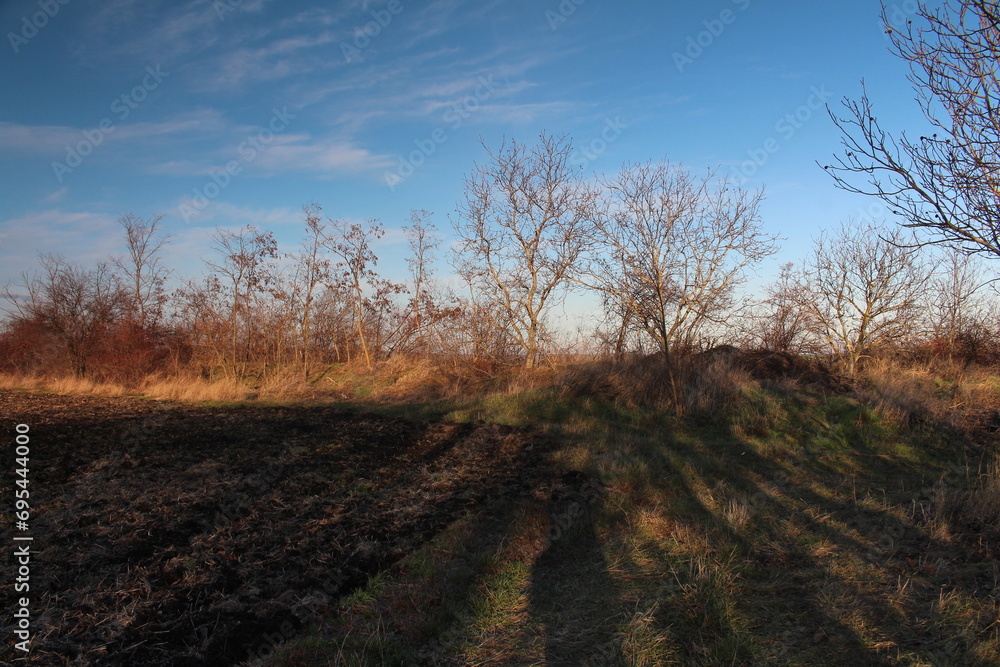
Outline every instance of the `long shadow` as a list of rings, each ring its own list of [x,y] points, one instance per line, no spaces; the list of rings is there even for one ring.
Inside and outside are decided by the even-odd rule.
[[[435,631],[418,639],[413,659],[402,664],[441,665],[465,664],[470,658],[464,655],[465,642],[479,621],[476,610],[484,601],[483,578],[491,571],[465,562],[467,556],[481,563],[508,565],[515,560],[525,562],[531,573],[527,586],[527,616],[514,628],[507,628],[518,640],[490,659],[508,664],[538,664],[539,649],[546,665],[622,665],[618,620],[620,601],[594,524],[605,500],[602,486],[577,471],[560,471],[542,456],[552,444],[543,439],[531,454],[522,459],[525,474],[520,478],[522,487],[492,500],[474,518],[463,538],[463,551],[436,565],[449,577],[461,577],[462,581],[451,581],[444,608],[426,610]]]
[[[534,564],[529,591],[529,612],[532,619],[542,627],[546,665],[616,665],[622,660],[620,638],[608,631],[609,616],[614,616],[619,603],[616,586],[611,576],[595,527],[595,516],[602,501],[602,489],[578,473],[567,473],[562,476],[563,486],[551,497],[547,508],[550,524],[545,540],[546,547]]]
[[[233,664],[291,620],[293,637],[304,625],[286,602],[273,603],[282,594],[348,594],[465,515],[471,517],[470,540],[481,554],[506,557],[519,509],[542,487],[555,489],[540,505],[548,527],[544,548],[531,565],[525,634],[538,638],[547,664],[616,664],[624,662],[622,580],[645,574],[629,563],[617,563],[612,574],[595,521],[609,500],[600,487],[583,477],[555,471],[544,463],[552,441],[517,429],[453,426],[378,417],[325,408],[141,408],[123,414],[43,416],[60,399],[45,398],[24,419],[37,420],[40,500],[76,511],[81,520],[74,525],[49,522],[49,561],[66,562],[39,582],[61,601],[68,624],[101,617],[94,600],[121,601],[121,591],[99,590],[107,578],[142,603],[161,595],[119,638],[102,643],[132,652],[118,656],[120,663],[175,664],[186,650],[185,664]],[[749,664],[762,658],[755,646],[780,644],[793,650],[774,659],[781,662],[822,655],[826,664],[888,664],[891,656],[868,645],[816,587],[827,580],[855,596],[868,621],[897,649],[930,663],[963,662],[970,647],[943,627],[918,627],[928,613],[909,619],[881,593],[849,579],[789,532],[786,523],[858,560],[912,578],[910,599],[932,602],[940,586],[979,598],[991,595],[986,575],[920,574],[910,565],[930,553],[953,554],[955,563],[973,559],[968,552],[881,508],[863,507],[847,495],[832,451],[819,450],[786,464],[761,456],[740,433],[705,433],[692,428],[701,443],[680,442],[667,428],[639,455],[661,475],[649,481],[651,489],[678,498],[668,519],[702,529],[716,554],[735,553],[734,588],[708,583],[658,544],[648,545],[660,560],[655,570],[673,575],[646,598],[657,604],[653,624],[674,642],[677,655],[687,664],[707,664],[724,654],[727,664]],[[851,473],[860,489],[885,492],[894,506],[918,497],[934,476],[915,477],[915,463],[887,458],[866,439],[863,429],[849,443],[855,459],[871,463]],[[100,485],[166,483],[141,474],[147,464],[176,472],[177,489],[163,487],[163,502],[203,521],[145,520],[156,516],[157,507],[113,508],[115,518],[136,519],[135,530],[102,523],[104,495]],[[36,659],[85,659],[90,638],[63,630],[45,637]],[[256,484],[214,484],[201,490],[185,487],[185,471],[208,462]],[[737,499],[750,515],[738,521],[698,496],[719,481],[727,483],[723,499]],[[451,664],[462,654],[457,634],[418,656],[426,664]],[[255,589],[272,603],[265,610],[222,604]],[[421,506],[420,485],[428,478],[452,484]],[[95,498],[59,498],[82,474]],[[76,577],[97,587],[89,602],[74,589]],[[472,588],[448,602],[459,610],[475,602]],[[192,636],[190,626],[212,627],[211,632]],[[791,637],[779,633],[780,628],[806,628]],[[982,450],[976,443],[962,442],[963,451]],[[193,543],[207,547],[191,559]],[[37,526],[47,525],[43,503]],[[225,494],[242,494],[235,505]],[[199,640],[202,653],[187,650]],[[152,635],[159,644],[139,640]]]
[[[112,665],[228,665],[273,650],[331,612],[337,597],[347,595],[491,497],[525,493],[522,470],[531,468],[543,448],[530,447],[530,436],[499,426],[455,426],[388,418],[325,407],[162,407],[145,403],[86,401],[47,396],[10,418],[32,424],[38,475],[33,478],[34,526],[44,532],[37,560],[49,563],[32,582],[42,599],[57,600],[51,629],[37,639],[29,664],[47,664],[74,659]],[[305,597],[316,603],[306,606],[295,601]],[[12,606],[7,590],[0,599]]]
[[[840,533],[841,541],[837,541],[838,532],[826,523],[802,515],[807,528],[839,544],[849,541],[855,543],[854,556],[907,581],[908,601],[903,611],[882,597],[857,589],[857,594],[869,606],[872,625],[880,628],[890,644],[932,664],[977,663],[967,627],[955,634],[956,628],[934,623],[926,615],[945,590],[975,598],[994,607],[992,588],[996,579],[996,562],[975,557],[966,545],[933,537],[928,528],[909,516],[898,517],[898,510],[931,501],[928,491],[941,472],[960,467],[955,462],[986,450],[962,434],[950,433],[948,450],[927,436],[921,450],[936,462],[918,464],[888,456],[872,447],[863,434],[850,442],[855,457],[868,462],[852,476],[853,485],[861,488],[866,496],[882,496],[882,506],[888,505],[897,512],[862,505],[854,499],[839,501],[833,499],[845,490],[826,487],[816,490],[798,487],[798,498],[802,506],[817,508],[815,514],[829,516],[858,532],[864,541],[860,543]],[[821,472],[816,476],[833,480],[836,469],[821,452],[816,452],[806,468]],[[959,576],[978,559],[990,572]],[[935,565],[926,568],[929,559],[934,559]],[[926,474],[936,467],[938,474]]]
[[[702,554],[701,559],[726,558],[739,562],[727,564],[712,561],[707,577],[704,570],[685,571],[672,557],[664,555],[660,571],[674,571],[675,582],[664,582],[659,592],[660,608],[657,619],[662,628],[683,628],[680,635],[673,633],[687,662],[712,665],[712,660],[724,659],[731,664],[750,664],[761,657],[753,655],[761,639],[760,631],[778,620],[764,617],[747,618],[753,592],[748,577],[760,570],[764,580],[774,577],[775,568],[769,567],[761,548],[765,545],[785,543],[787,563],[777,567],[786,578],[782,595],[795,602],[789,613],[795,615],[798,626],[812,626],[812,633],[821,628],[854,654],[866,652],[864,644],[854,631],[813,601],[805,585],[809,570],[816,567],[809,555],[790,543],[773,521],[760,519],[761,515],[784,515],[743,471],[762,473],[775,467],[749,451],[737,456],[695,451],[667,436],[660,450],[645,453],[665,475],[655,482],[656,488],[680,499],[669,518],[675,524],[694,525],[703,530],[715,554]],[[752,498],[757,515],[746,526],[736,527],[722,515],[722,510],[705,506],[692,484],[692,469],[709,490],[719,481],[727,483],[727,495],[749,505]],[[718,569],[737,568],[727,575]]]
[[[623,664],[624,623],[628,613],[615,578],[640,579],[645,575],[627,564],[617,563],[618,573],[612,576],[594,520],[607,500],[600,489],[577,475],[566,473],[556,485],[559,490],[551,495],[543,510],[549,521],[544,549],[532,565],[528,601],[530,632],[540,635],[546,664],[567,665]],[[750,664],[752,651],[743,646],[739,622],[726,610],[732,606],[726,591],[701,588],[695,592],[694,609],[685,591],[701,585],[693,572],[677,571],[669,556],[663,556],[658,572],[672,572],[673,580],[651,583],[651,593],[644,602],[655,612],[656,623],[663,632],[680,623],[687,630],[697,625],[697,631],[672,637],[681,646],[677,652],[690,664],[715,664],[701,653],[708,644],[735,646],[726,664]],[[673,519],[698,524],[706,529],[718,549],[733,546],[745,553],[753,552],[753,542],[700,502],[688,481],[687,472],[679,470],[669,454],[672,439],[664,433],[661,451],[645,453],[658,469],[666,473],[653,484],[687,500]],[[796,611],[807,612],[814,622],[850,642],[855,651],[864,648],[858,638],[835,618],[806,603]],[[477,538],[491,541],[497,554],[513,518],[500,512],[476,526]],[[450,664],[445,657],[454,658],[456,641],[439,648],[430,664]],[[719,458],[705,455],[695,467],[719,466]],[[758,488],[738,475],[740,489],[749,496]],[[774,541],[783,538],[774,527],[762,527]],[[471,593],[458,607],[469,604]],[[674,443],[681,456],[688,453]],[[470,619],[455,619],[469,624]]]
[[[671,574],[673,581],[656,582],[641,602],[654,611],[654,629],[669,637],[674,656],[685,664],[752,664],[768,659],[774,664],[817,662],[824,664],[896,664],[903,654],[935,664],[962,663],[965,647],[949,645],[948,628],[917,628],[928,619],[926,608],[910,620],[882,591],[839,570],[830,555],[813,551],[813,546],[825,541],[850,558],[890,573],[918,550],[955,551],[955,545],[936,540],[883,507],[863,507],[845,491],[849,485],[833,461],[836,451],[813,450],[809,459],[787,462],[758,455],[750,442],[731,429],[721,434],[729,443],[716,448],[719,432],[708,436],[689,424],[684,430],[700,437],[700,445],[680,441],[666,428],[659,430],[658,443],[638,455],[661,475],[649,481],[650,489],[675,497],[668,519],[703,530],[716,557],[731,554],[732,581],[706,582],[692,556],[682,563],[661,544],[649,544],[660,560],[654,571]],[[543,512],[558,531],[531,565],[527,617],[518,634],[539,639],[546,664],[619,664],[625,661],[623,580],[641,580],[649,575],[630,563],[617,562],[612,574],[595,520],[607,498],[591,502],[592,512],[568,509],[582,501],[566,491],[580,485],[569,478],[554,483],[565,491],[546,500]],[[851,474],[861,488],[885,489],[896,503],[920,491],[892,486],[917,480],[922,487],[930,477],[914,478],[923,465],[886,457],[861,435],[850,442],[855,460],[872,462]],[[512,495],[506,505],[491,505],[489,514],[476,517],[471,533],[483,553],[503,557],[516,517],[517,500]],[[458,613],[448,620],[457,630],[424,654],[426,664],[453,664],[462,654],[462,627],[473,620]],[[726,484],[723,500],[736,498],[750,514],[742,519],[731,517],[718,504],[706,505],[699,495],[721,480]],[[862,638],[856,620],[834,607],[824,585],[838,586],[868,627]],[[977,583],[954,582],[954,589],[981,597],[983,590]],[[450,601],[457,609],[468,608],[478,594],[469,592]],[[537,652],[528,651],[508,664],[537,664]],[[937,580],[919,580],[910,587],[928,594]],[[871,627],[888,641],[873,645]],[[537,465],[538,461],[522,460],[518,465]]]
[[[912,625],[899,609],[883,597],[861,587],[809,553],[779,527],[779,519],[795,520],[801,531],[826,540],[856,558],[884,568],[895,568],[929,550],[955,553],[956,547],[933,539],[915,526],[907,526],[886,510],[859,507],[854,501],[836,499],[843,489],[815,488],[791,481],[784,466],[757,455],[752,446],[730,430],[731,445],[716,453],[675,444],[666,452],[648,454],[659,457],[662,469],[672,471],[658,486],[678,490],[687,501],[679,520],[693,520],[710,530],[716,544],[732,544],[752,562],[747,577],[758,582],[757,590],[768,589],[769,579],[781,578],[785,611],[800,625],[807,624],[817,631],[811,639],[824,646],[837,647],[837,652],[825,658],[827,664],[847,664],[862,658],[866,664],[888,664],[891,656],[876,651],[827,606],[823,591],[816,589],[817,569],[853,593],[868,614],[868,622],[890,640],[883,644],[914,653],[936,665],[946,654],[949,660],[961,660],[962,647],[948,637],[948,628],[931,628],[932,639],[898,629]],[[727,482],[727,497],[741,499],[752,515],[737,527],[720,516],[722,512],[703,506],[687,480],[691,473],[677,469],[676,458],[702,474],[704,484],[711,488],[713,479]],[[855,474],[861,487],[876,488],[914,478],[911,464],[886,459],[862,438],[852,443],[856,456],[874,463]],[[806,481],[835,480],[839,472],[825,460],[827,454],[819,450],[802,470],[812,473]],[[835,517],[857,530],[862,541],[813,516]],[[891,495],[897,503],[912,497],[918,490],[893,489]],[[955,588],[971,595],[984,595],[979,585],[958,583]],[[754,480],[768,481],[771,489],[779,487],[780,502]],[[775,604],[759,605],[750,600],[745,609],[774,609]],[[767,632],[767,625],[777,619],[757,618],[759,629]],[[914,588],[932,589],[931,582],[916,582]],[[751,630],[760,639],[760,630]]]

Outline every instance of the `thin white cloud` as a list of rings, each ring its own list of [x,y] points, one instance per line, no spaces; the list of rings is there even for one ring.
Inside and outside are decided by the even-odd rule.
[[[226,122],[221,113],[213,109],[204,109],[195,111],[183,113],[165,121],[122,124],[114,133],[115,140],[135,139],[169,135],[192,134],[216,134],[226,129]]]
[[[120,57],[124,54],[169,59],[179,53],[189,52],[207,40],[196,40],[193,31],[202,36],[219,18],[213,7],[213,0],[200,0],[168,6],[156,1],[130,0],[111,0],[92,13],[81,31],[82,38],[75,48],[78,58],[94,62]]]
[[[369,172],[385,168],[394,163],[389,156],[376,154],[349,139],[338,136],[315,136],[309,133],[276,134],[270,143],[251,149],[247,144],[241,144],[244,150],[240,150],[229,144],[215,148],[196,158],[185,158],[160,161],[146,167],[145,172],[176,176],[209,175],[224,170],[226,164],[234,160],[241,168],[240,176],[269,176],[288,173],[306,173],[313,178],[325,178],[339,175]],[[258,130],[251,130],[249,134],[256,134]]]
[[[118,227],[114,216],[101,213],[65,211],[61,209],[45,209],[0,222],[0,234],[6,234],[0,246],[0,266],[4,267],[4,278],[10,278],[24,271],[30,271],[37,267],[37,256],[43,253],[63,254],[69,261],[87,265],[106,259],[109,253],[115,250],[119,241]]]
[[[323,138],[315,139],[307,134],[281,136],[279,141],[260,152],[254,163],[255,168],[267,171],[285,173],[295,171],[309,171],[318,176],[341,174],[384,168],[394,163],[389,157],[377,155],[348,141],[335,138]]]
[[[394,62],[394,66],[376,69],[352,68],[324,87],[301,91],[310,103],[327,102],[333,124],[353,133],[362,132],[369,124],[392,123],[403,118],[441,124],[456,116],[451,110],[457,110],[463,121],[490,121],[531,122],[543,113],[571,112],[575,107],[574,102],[554,100],[531,101],[531,93],[540,87],[527,74],[545,60],[534,54],[512,55],[504,48],[464,61],[464,67],[456,68],[453,57],[436,64],[436,52],[423,53]],[[475,120],[466,112],[474,109]]]
[[[319,69],[329,69],[332,63],[328,53],[314,54],[302,53],[332,44],[338,40],[333,32],[326,31],[316,35],[298,35],[282,38],[260,47],[240,47],[224,53],[200,64],[194,85],[198,91],[238,90],[254,84],[278,80],[293,76],[302,76]]]
[[[166,63],[183,73],[193,89],[200,92],[238,91],[254,84],[303,75],[342,59],[338,48],[334,59],[327,52],[316,58],[308,53],[341,41],[352,27],[351,19],[366,3],[357,0],[337,3],[336,8],[312,8],[266,22],[241,20],[245,14],[260,15],[271,9],[272,1],[193,0],[172,4],[154,0],[118,0],[92,14],[76,51],[81,58],[95,63],[125,56]]]
[[[192,211],[189,222],[197,226],[212,225],[224,225],[233,223],[243,225],[250,224],[265,228],[277,227],[302,221],[302,215],[300,210],[286,207],[268,208],[258,208],[241,206],[225,201],[212,201],[198,210],[190,198],[182,198],[172,210],[172,215],[183,218],[181,212],[186,206],[188,211]]]
[[[277,25],[278,30],[298,29],[303,27],[310,28],[319,25],[324,27],[341,26],[350,23],[349,17],[355,17],[358,11],[367,11],[368,0],[345,0],[338,3],[336,8],[324,7],[314,7],[299,12],[292,16],[281,19]]]
[[[68,187],[63,187],[51,193],[41,200],[45,203],[57,203],[63,200],[68,192]]]
[[[15,150],[42,154],[55,152],[74,142],[83,140],[80,129],[63,126],[32,126],[0,121],[0,150]]]
[[[218,171],[221,167],[217,164],[210,164],[206,162],[187,159],[179,159],[152,163],[143,170],[147,173],[160,175],[177,176],[208,175],[214,171]]]
[[[220,131],[224,126],[221,114],[214,110],[206,109],[181,114],[171,119],[155,122],[126,123],[112,124],[110,130],[100,130],[100,120],[92,127],[84,128],[44,125],[26,125],[0,121],[0,150],[14,150],[45,155],[50,155],[87,141],[96,149],[102,144],[172,135],[196,133],[208,134]],[[91,137],[100,137],[99,141],[88,137],[84,132],[89,132]]]

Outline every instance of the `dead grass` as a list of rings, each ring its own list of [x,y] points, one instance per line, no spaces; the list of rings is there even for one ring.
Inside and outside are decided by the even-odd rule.
[[[154,398],[171,399],[189,402],[198,402],[207,401],[211,402],[240,401],[246,400],[252,393],[251,389],[233,380],[227,379],[211,381],[189,378],[172,378],[166,379],[146,381],[137,389],[140,393]]]
[[[130,392],[120,385],[111,383],[95,382],[85,378],[65,377],[23,376],[8,374],[0,374],[0,389],[17,390],[40,391],[71,395],[112,396],[122,396]]]
[[[660,373],[641,361],[579,363],[562,370],[552,386],[528,382],[453,412],[455,419],[545,424],[565,442],[552,460],[600,479],[604,492],[588,520],[554,541],[515,538],[561,522],[566,515],[558,503],[510,516],[503,532],[511,551],[478,560],[458,549],[438,551],[444,570],[450,560],[485,563],[471,570],[477,597],[446,589],[431,609],[474,609],[474,618],[489,619],[489,630],[461,631],[461,641],[447,641],[440,660],[469,664],[794,664],[995,664],[1000,658],[996,604],[990,592],[995,581],[995,552],[959,539],[911,511],[937,483],[965,503],[950,514],[948,531],[982,535],[985,522],[1000,520],[1000,472],[961,478],[951,469],[986,442],[939,432],[930,415],[906,425],[879,395],[797,377],[759,377],[745,367],[717,359],[685,383],[688,418],[676,419]],[[986,373],[965,379],[984,401],[992,401]],[[376,599],[362,611],[393,627],[396,623]],[[444,637],[453,638],[467,625],[460,614],[445,624]],[[987,406],[950,402],[942,410],[981,410]],[[977,528],[955,524],[954,512],[976,518]]]
[[[462,395],[462,383],[442,372],[441,367],[427,360],[398,357],[381,362],[370,368],[361,363],[335,365],[307,380],[297,368],[269,374],[258,381],[223,378],[211,380],[195,375],[149,377],[132,386],[73,377],[0,375],[0,388],[51,392],[60,394],[106,396],[138,395],[152,398],[196,402],[239,402],[255,400],[274,402],[368,400],[391,402],[406,402],[437,399]]]
[[[862,378],[867,384],[867,391],[880,410],[908,428],[928,418],[938,423],[960,429],[970,428],[985,407],[996,406],[1000,401],[1000,385],[994,369],[965,365],[945,359],[919,363],[903,363],[889,358],[872,361],[863,371]]]
[[[723,355],[693,361],[678,374],[679,384],[671,388],[661,365],[649,360],[577,362],[558,369],[517,370],[484,375],[426,361],[392,359],[372,367],[334,366],[311,385],[295,379],[252,387],[190,388],[195,395],[256,397],[318,395],[421,414],[422,402],[439,402],[454,422],[488,421],[542,427],[562,443],[550,458],[553,466],[592,481],[601,492],[585,509],[566,480],[551,479],[514,504],[502,500],[472,509],[427,545],[343,602],[336,616],[271,664],[412,664],[430,656],[444,664],[1000,664],[999,607],[994,598],[1000,549],[1000,467],[988,453],[997,441],[981,427],[983,414],[1000,406],[996,380],[988,370],[945,365],[872,365],[856,386],[832,381],[818,365],[775,356],[749,361]],[[181,393],[185,382],[143,390]]]
[[[674,368],[672,377],[662,359],[656,358],[609,359],[575,365],[564,370],[559,379],[560,394],[565,398],[587,397],[605,401],[617,406],[631,409],[642,408],[671,411],[677,414],[718,414],[738,401],[741,395],[759,387],[759,383],[730,356],[713,357],[690,357],[679,360]]]
[[[235,381],[226,379],[213,381],[189,377],[149,378],[141,382],[137,387],[129,388],[111,382],[96,382],[85,378],[65,377],[39,377],[2,374],[0,378],[0,389],[42,391],[66,395],[105,396],[109,397],[136,395],[159,399],[169,399],[190,402],[235,402],[257,397],[262,393]],[[284,391],[273,391],[268,394],[278,399],[286,395]]]
[[[915,504],[913,513],[915,517],[925,523],[937,538],[941,540],[975,545],[986,552],[1000,554],[1000,462],[994,459],[977,472],[967,467],[954,467],[940,478],[921,503]]]
[[[317,401],[358,401],[401,405],[439,401],[462,401],[492,399],[520,402],[524,397],[546,392],[554,401],[581,399],[592,400],[629,410],[646,409],[670,411],[678,415],[730,415],[737,406],[749,404],[747,412],[739,417],[750,431],[761,429],[753,424],[771,419],[746,397],[760,396],[761,383],[731,356],[699,356],[685,358],[676,368],[673,383],[662,362],[652,359],[600,360],[529,369],[513,366],[484,375],[468,364],[457,364],[444,360],[395,356],[369,366],[357,361],[316,369],[308,380],[298,368],[272,372],[258,380],[227,378],[211,380],[192,374],[146,378],[131,386],[71,377],[0,375],[0,388],[39,390],[65,394],[116,396],[130,394],[162,399],[203,402],[265,400],[274,402]]]

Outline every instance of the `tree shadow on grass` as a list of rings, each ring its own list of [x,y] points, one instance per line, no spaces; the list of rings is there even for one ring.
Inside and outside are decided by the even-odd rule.
[[[732,574],[723,586],[701,586],[715,599],[714,608],[726,609],[730,626],[736,625],[749,650],[733,657],[732,665],[752,660],[833,664],[897,664],[913,660],[939,664],[987,664],[976,657],[975,638],[952,622],[939,622],[943,585],[965,600],[990,606],[979,584],[954,580],[923,566],[929,553],[951,553],[954,563],[967,558],[956,545],[942,542],[908,519],[900,509],[918,497],[935,465],[887,455],[873,428],[859,428],[847,438],[850,450],[804,445],[788,455],[760,455],[754,443],[732,428],[704,428],[684,442],[670,436],[641,454],[662,475],[650,485],[677,497],[669,518],[680,525],[695,525],[708,549],[717,554],[732,549]],[[668,597],[675,604],[659,618],[663,627],[684,628],[699,641],[688,661],[711,665],[698,648],[725,647],[730,629],[705,613],[677,613],[687,607],[697,612],[687,584],[682,579]],[[668,572],[671,566],[667,557],[659,569]],[[965,637],[951,636],[958,629]]]
[[[646,664],[977,664],[969,645],[949,638],[956,624],[939,623],[935,586],[945,585],[965,598],[983,595],[977,584],[916,572],[906,559],[955,549],[901,518],[897,507],[927,483],[926,462],[886,455],[885,443],[873,443],[863,428],[840,444],[829,439],[812,448],[786,443],[772,451],[721,420],[708,425],[667,423],[630,428],[638,443],[627,449],[635,467],[620,479],[611,478],[606,489],[580,473],[557,471],[536,450],[519,452],[495,487],[507,490],[469,513],[460,536],[432,550],[434,575],[421,578],[402,576],[395,590],[381,593],[378,621],[396,633],[394,641],[418,647],[396,664],[633,664],[644,657]],[[883,503],[870,503],[852,493],[852,487],[887,492]],[[596,439],[594,454],[615,448],[619,433]],[[662,534],[641,525],[647,512],[666,525]],[[385,610],[405,598],[409,615]],[[618,517],[638,524],[615,527]],[[853,416],[831,414],[838,423]]]
[[[529,592],[529,614],[543,632],[545,665],[617,665],[622,661],[621,641],[616,632],[620,615],[616,611],[619,605],[617,588],[611,576],[595,526],[595,516],[604,490],[581,474],[572,472],[562,475],[562,484],[553,494],[548,507],[550,523],[544,542],[546,547],[534,564]]]
[[[53,620],[46,635],[38,635],[28,664],[53,664],[74,654],[84,660],[100,653],[100,664],[231,664],[301,637],[304,625],[321,625],[338,612],[336,599],[359,590],[488,499],[523,496],[532,483],[525,472],[535,469],[544,446],[534,447],[532,433],[488,424],[465,426],[388,418],[325,407],[234,406],[219,408],[178,405],[165,412],[149,402],[48,397],[28,399],[12,404],[9,417],[32,424],[33,447],[34,527],[45,535],[38,560],[59,565],[39,571],[36,580],[49,607],[37,611]],[[128,612],[133,620],[118,622]]]
[[[667,435],[660,446],[640,454],[658,474],[650,482],[650,491],[673,498],[662,517],[670,526],[671,536],[661,541],[647,540],[644,548],[655,565],[652,569],[663,574],[644,604],[656,603],[656,625],[668,635],[671,655],[687,664],[750,664],[762,659],[768,643],[808,643],[820,632],[825,636],[835,636],[842,649],[872,662],[857,634],[816,602],[808,586],[817,569],[811,555],[785,534],[780,510],[746,472],[764,468],[771,463],[747,452],[721,452],[705,446],[684,444]],[[770,625],[787,625],[789,634],[774,638]],[[771,567],[772,551],[780,551],[780,562]],[[625,576],[643,576],[637,567]]]

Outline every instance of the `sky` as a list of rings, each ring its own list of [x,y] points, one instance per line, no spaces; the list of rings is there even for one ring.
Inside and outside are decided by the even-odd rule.
[[[251,224],[272,230],[284,251],[293,251],[303,234],[303,205],[316,201],[330,218],[380,221],[389,231],[378,247],[381,271],[401,278],[406,247],[401,229],[413,209],[427,210],[447,240],[468,173],[506,138],[530,145],[543,132],[573,137],[573,165],[587,177],[616,172],[624,163],[666,159],[699,174],[714,168],[766,193],[761,216],[766,230],[781,237],[782,252],[761,268],[762,279],[776,273],[778,264],[801,259],[820,230],[853,217],[881,220],[886,212],[873,200],[839,191],[822,168],[839,149],[840,137],[825,108],[859,96],[864,78],[883,127],[918,133],[924,126],[903,62],[890,53],[877,0],[842,0],[826,3],[791,0],[658,0],[343,1],[322,4],[292,0],[105,0],[0,0],[0,286],[36,266],[39,253],[61,253],[69,260],[88,265],[124,250],[117,218],[126,212],[145,218],[161,215],[172,240],[163,259],[181,277],[200,275],[214,229]],[[903,20],[915,13],[914,0],[887,0],[890,15]]]

